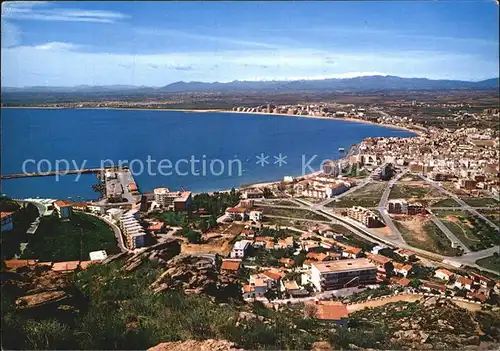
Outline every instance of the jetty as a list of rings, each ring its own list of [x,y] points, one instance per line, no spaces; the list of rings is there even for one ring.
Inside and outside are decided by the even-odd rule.
[[[72,170],[65,170],[46,172],[21,173],[15,174],[11,174],[1,175],[1,179],[10,179],[23,178],[32,177],[55,176],[61,176],[75,174],[98,173],[99,173],[105,170],[102,168],[84,168],[86,169]]]

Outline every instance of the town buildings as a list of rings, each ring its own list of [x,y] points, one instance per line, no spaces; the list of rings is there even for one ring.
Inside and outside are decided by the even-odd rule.
[[[359,222],[369,228],[381,226],[381,223],[377,215],[373,212],[367,209],[360,206],[354,206],[346,211],[346,215],[350,218]]]
[[[404,199],[392,199],[387,202],[386,208],[388,212],[392,214],[398,214],[413,215],[425,213],[426,211],[424,207],[421,203],[417,202],[410,203]]]
[[[164,208],[169,210],[180,211],[185,211],[191,207],[192,197],[192,193],[189,191],[171,191],[167,188],[155,188],[154,191],[154,199],[156,203]]]

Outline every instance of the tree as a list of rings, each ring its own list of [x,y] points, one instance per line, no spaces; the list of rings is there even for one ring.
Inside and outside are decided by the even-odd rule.
[[[217,227],[217,220],[215,216],[213,215],[211,215],[209,219],[209,228],[213,228]]]
[[[196,244],[201,243],[201,233],[196,231],[190,230],[187,234],[188,241],[191,243],[195,243]]]
[[[268,289],[264,294],[264,295],[268,300],[270,302],[278,297],[278,294],[276,290],[274,289]]]
[[[301,267],[303,264],[305,262],[307,253],[305,251],[301,251],[298,255],[295,256],[295,266],[297,267]]]
[[[209,229],[209,225],[206,219],[207,218],[201,218],[199,225],[199,229],[203,232],[207,231]]]
[[[422,283],[420,279],[414,278],[412,280],[411,278],[409,285],[414,288],[417,289],[421,286]]]
[[[265,187],[263,190],[263,195],[265,198],[269,198],[273,197],[273,193],[270,188]]]

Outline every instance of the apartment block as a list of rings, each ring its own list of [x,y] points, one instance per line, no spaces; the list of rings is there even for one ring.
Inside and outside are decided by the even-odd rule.
[[[347,210],[347,216],[354,220],[355,220],[363,224],[367,227],[376,227],[380,225],[380,221],[375,213],[367,209],[360,206],[354,206]]]
[[[357,259],[352,259],[332,261],[322,262],[315,262],[311,264],[311,278],[310,280],[316,290],[321,291],[339,289],[353,286],[371,284],[376,282],[377,267],[364,258]]]

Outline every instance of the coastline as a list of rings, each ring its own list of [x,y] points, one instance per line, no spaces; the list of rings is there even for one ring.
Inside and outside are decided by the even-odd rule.
[[[306,118],[321,119],[333,121],[342,121],[367,124],[377,125],[389,128],[407,131],[422,137],[424,133],[420,130],[410,128],[401,126],[384,123],[377,123],[361,119],[344,117],[340,118],[334,118],[323,116],[317,116],[303,115],[260,112],[248,112],[217,109],[184,109],[156,108],[138,108],[116,107],[83,107],[79,108],[57,107],[20,106],[6,106],[1,109],[39,109],[60,110],[64,109],[85,110],[121,110],[144,111],[160,111],[164,112],[167,111],[195,113],[220,113],[243,114],[256,115],[279,116],[301,118]]]

